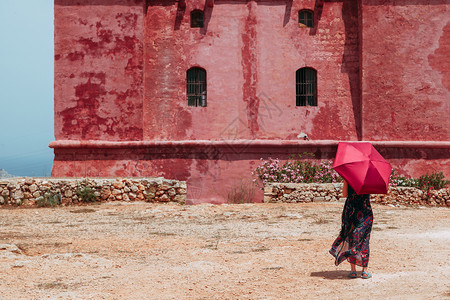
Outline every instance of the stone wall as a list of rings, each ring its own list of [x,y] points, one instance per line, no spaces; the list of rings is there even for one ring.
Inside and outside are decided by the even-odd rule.
[[[308,202],[327,202],[331,201],[346,200],[342,196],[342,183],[314,184],[276,183],[267,183],[264,188],[264,202],[281,202],[285,203]],[[391,187],[386,195],[377,194],[371,196],[372,202],[380,204],[403,205],[418,205],[441,206],[450,207],[450,188],[425,192],[419,189],[410,187]]]
[[[22,178],[0,179],[0,205],[24,205],[28,206],[41,205],[45,202],[53,201],[59,204],[67,205],[85,202],[81,195],[82,192],[92,200],[99,201],[113,201],[117,200],[124,201],[175,202],[185,204],[186,200],[186,182],[174,180],[170,180],[159,177],[157,178],[113,178],[115,179],[99,178],[94,179],[90,178],[75,179],[73,178],[62,179],[56,178]]]

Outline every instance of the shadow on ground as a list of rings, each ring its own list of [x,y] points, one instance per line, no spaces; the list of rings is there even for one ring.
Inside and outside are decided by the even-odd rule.
[[[342,280],[342,279],[346,280],[350,280],[352,279],[348,277],[349,271],[335,270],[331,271],[327,271],[315,272],[311,272],[310,276],[313,277],[321,277],[325,279],[334,280],[338,280],[336,279]]]

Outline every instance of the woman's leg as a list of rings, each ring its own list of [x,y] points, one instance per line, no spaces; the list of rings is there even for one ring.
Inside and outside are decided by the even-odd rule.
[[[362,273],[361,276],[363,279],[367,279],[372,277],[372,275],[370,273],[366,272],[367,267],[363,267],[362,269]]]
[[[349,278],[357,278],[356,268],[355,264],[350,263],[351,267],[351,271],[348,275]]]

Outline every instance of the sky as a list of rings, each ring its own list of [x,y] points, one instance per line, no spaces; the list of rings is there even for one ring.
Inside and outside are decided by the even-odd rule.
[[[41,177],[50,176],[53,157],[53,151],[47,145],[54,140],[53,121],[53,15],[53,0],[0,0],[0,128],[0,168],[5,170],[12,175]]]

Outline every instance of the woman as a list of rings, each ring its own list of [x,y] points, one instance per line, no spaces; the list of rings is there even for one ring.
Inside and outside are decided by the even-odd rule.
[[[335,257],[335,265],[339,265],[343,260],[347,259],[351,266],[351,271],[348,276],[351,278],[357,278],[356,265],[362,267],[362,271],[361,278],[367,279],[373,276],[366,271],[369,259],[369,242],[373,219],[373,215],[370,203],[370,194],[358,195],[348,183],[344,180],[343,196],[347,197],[342,215],[342,224],[340,234],[334,242],[329,252]]]

